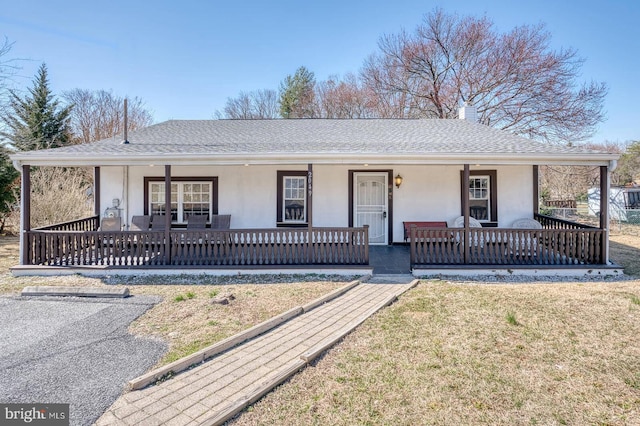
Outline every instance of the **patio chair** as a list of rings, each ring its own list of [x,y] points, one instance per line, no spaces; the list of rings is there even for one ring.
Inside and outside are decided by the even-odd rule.
[[[151,218],[151,230],[156,231],[164,231],[166,228],[165,215],[153,215]]]
[[[122,227],[122,221],[120,217],[109,217],[101,219],[100,231],[121,231]]]
[[[211,229],[230,229],[230,225],[231,215],[212,215],[211,222]]]
[[[458,216],[453,222],[451,228],[464,228],[464,216]],[[469,235],[469,241],[471,245],[478,246],[483,246],[485,243],[484,238],[481,236],[479,241],[476,235],[472,242],[472,238]],[[469,228],[482,228],[481,223],[473,217],[469,217]],[[456,243],[460,243],[460,235],[456,235],[455,239]]]
[[[464,227],[464,216],[458,216],[453,222],[453,223],[452,227],[456,228],[460,228]],[[469,217],[469,227],[476,228],[481,228],[482,226],[480,222],[474,218],[473,217]]]
[[[511,252],[519,256],[534,256],[537,254],[538,246],[538,242],[536,236],[524,235],[521,236],[516,234],[516,235],[509,239],[509,247]],[[515,220],[512,224],[510,228],[526,230],[534,230],[543,229],[542,225],[534,219],[530,218],[522,218]]]
[[[542,229],[542,225],[536,220],[531,218],[522,218],[516,220],[512,223],[511,228],[522,229]]]
[[[131,231],[148,231],[150,227],[151,216],[145,215],[133,215],[132,218],[130,228]]]
[[[188,230],[197,229],[205,229],[208,217],[208,215],[190,215],[187,220],[187,228]]]

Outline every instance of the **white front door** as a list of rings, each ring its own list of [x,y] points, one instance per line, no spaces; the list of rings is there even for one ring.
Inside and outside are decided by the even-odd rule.
[[[362,172],[364,173],[355,173],[354,187],[354,226],[361,227],[365,225],[369,225],[369,244],[388,244],[388,206],[387,173]]]

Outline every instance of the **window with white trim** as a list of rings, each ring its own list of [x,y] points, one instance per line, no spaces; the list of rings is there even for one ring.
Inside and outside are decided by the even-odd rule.
[[[213,186],[211,182],[188,181],[171,182],[171,219],[173,223],[186,223],[189,215],[206,215],[210,217],[213,207],[212,203],[213,199]],[[149,198],[149,214],[154,215],[165,215],[165,182],[148,182]]]
[[[490,176],[474,176],[469,178],[469,198],[470,216],[480,221],[488,221],[491,216],[491,205],[490,201],[491,199]]]
[[[306,221],[306,177],[294,176],[283,176],[283,209],[282,214],[283,222],[289,222],[300,223]]]

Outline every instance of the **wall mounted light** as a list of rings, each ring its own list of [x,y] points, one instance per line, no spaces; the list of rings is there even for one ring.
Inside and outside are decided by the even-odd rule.
[[[401,175],[399,173],[394,179],[395,185],[398,189],[400,187],[403,181],[403,179]]]

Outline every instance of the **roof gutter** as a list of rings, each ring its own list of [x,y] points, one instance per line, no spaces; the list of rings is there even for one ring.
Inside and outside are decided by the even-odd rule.
[[[574,155],[563,154],[551,155],[503,154],[497,157],[494,153],[436,154],[417,154],[407,155],[330,153],[316,154],[303,153],[291,154],[269,154],[239,153],[231,155],[220,154],[206,157],[196,154],[185,155],[163,154],[141,155],[133,157],[113,156],[75,156],[66,158],[53,158],[47,155],[35,155],[33,151],[28,155],[15,154],[10,157],[15,168],[19,170],[23,164],[38,166],[110,166],[137,165],[142,166],[167,164],[174,165],[242,165],[246,164],[261,165],[294,164],[307,164],[311,162],[318,164],[359,164],[363,163],[378,164],[466,164],[501,164],[524,165],[550,164],[585,165],[604,165],[615,168],[619,154],[588,154],[582,153]]]

